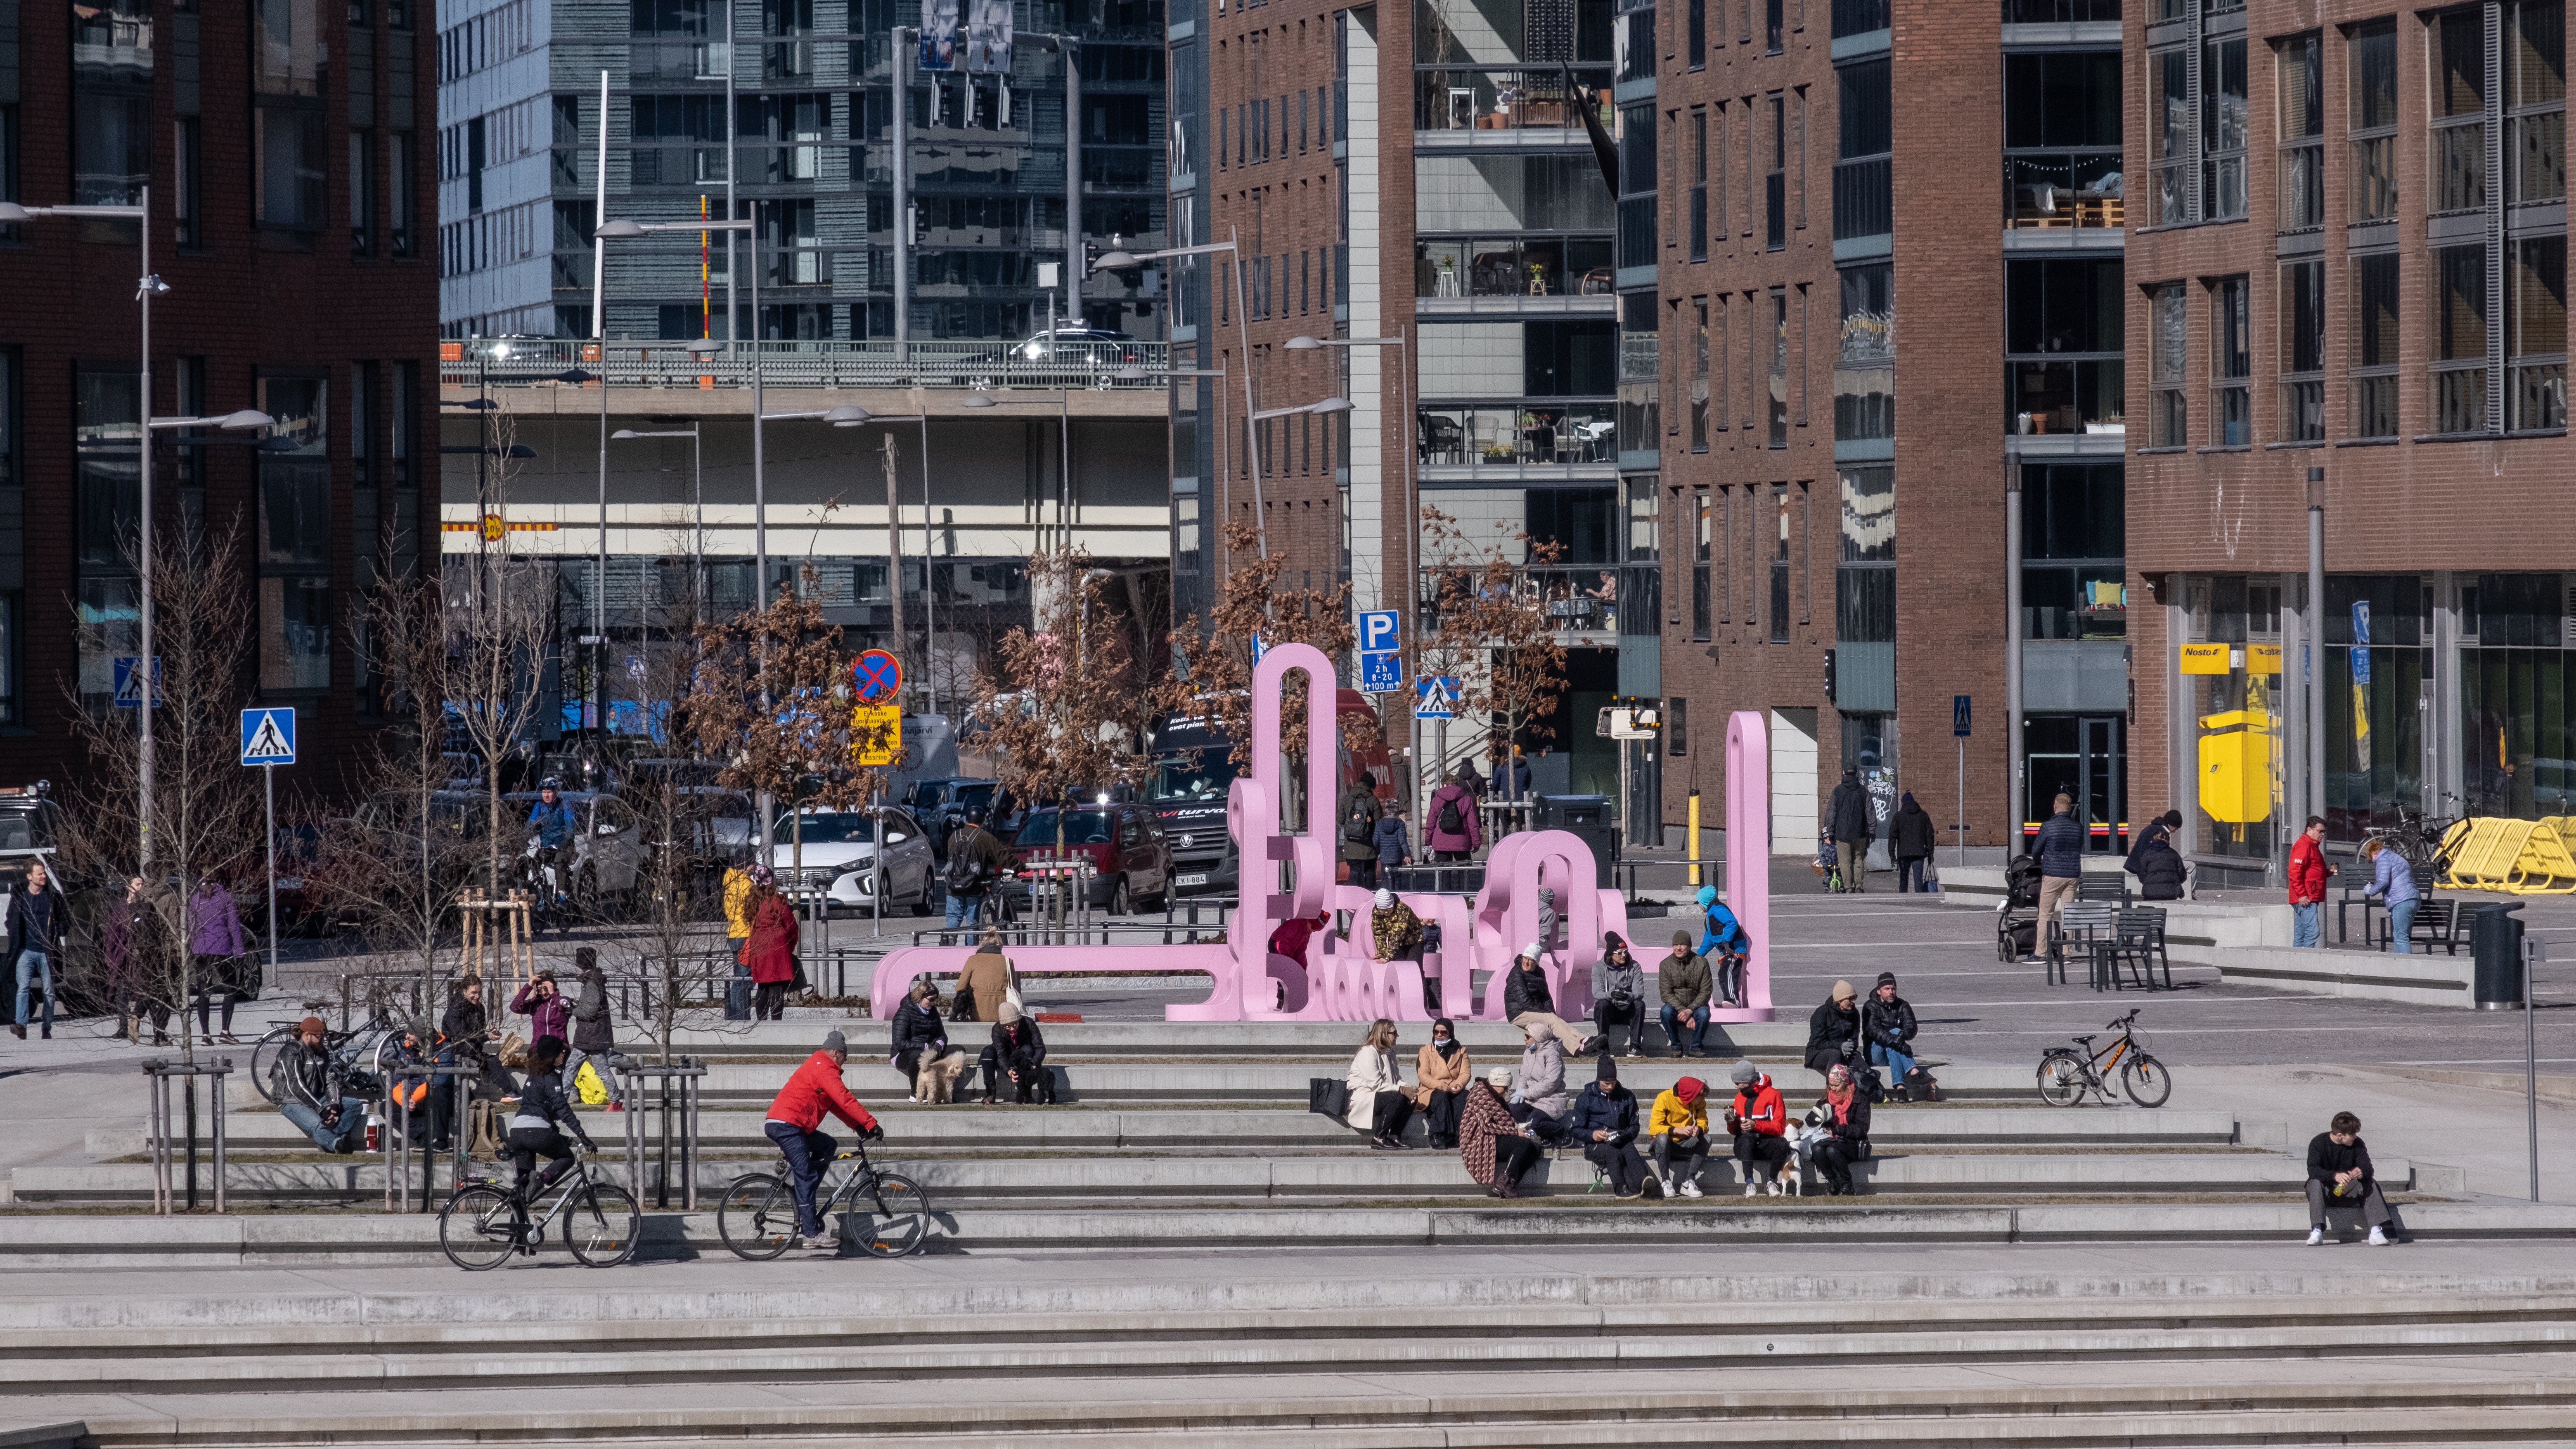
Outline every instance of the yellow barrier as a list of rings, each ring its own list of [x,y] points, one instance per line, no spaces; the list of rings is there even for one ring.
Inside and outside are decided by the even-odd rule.
[[[2451,888],[2494,891],[2516,894],[2576,893],[2576,855],[2571,853],[2561,826],[2563,819],[2517,820],[2483,817],[2457,822],[2444,837],[2448,868],[2442,884]]]

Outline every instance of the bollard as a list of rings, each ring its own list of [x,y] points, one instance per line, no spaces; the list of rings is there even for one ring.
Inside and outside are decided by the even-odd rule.
[[[2523,1004],[2524,949],[2525,923],[2513,914],[2522,908],[2522,902],[2488,904],[2478,908],[2472,925],[2474,1006],[2480,1011],[2513,1009]]]

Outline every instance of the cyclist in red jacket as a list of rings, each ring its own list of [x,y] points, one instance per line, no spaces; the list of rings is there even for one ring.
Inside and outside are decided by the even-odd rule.
[[[851,1095],[841,1076],[848,1056],[845,1036],[837,1030],[825,1034],[821,1047],[795,1071],[769,1108],[764,1130],[786,1157],[798,1211],[800,1238],[819,1252],[838,1252],[838,1238],[825,1229],[816,1211],[816,1190],[826,1167],[838,1152],[835,1139],[817,1130],[826,1114],[837,1116],[870,1141],[884,1136],[878,1121]]]

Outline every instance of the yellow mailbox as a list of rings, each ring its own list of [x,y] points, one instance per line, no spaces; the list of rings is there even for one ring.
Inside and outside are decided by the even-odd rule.
[[[2202,733],[2198,743],[2200,805],[2217,822],[2240,825],[2264,821],[2271,813],[2273,798],[2273,746],[2270,715],[2258,709],[2241,709],[2200,717]]]

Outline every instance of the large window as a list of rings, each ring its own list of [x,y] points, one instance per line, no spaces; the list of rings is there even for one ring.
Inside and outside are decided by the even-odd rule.
[[[151,172],[151,106],[154,65],[153,6],[149,0],[93,0],[69,8],[72,22],[72,113],[69,119],[73,200],[75,204],[137,205]]]
[[[2007,53],[2004,58],[2005,211],[2008,225],[2023,227],[2120,227],[2124,220],[2120,119],[2121,71],[2118,51]]]
[[[326,382],[318,377],[261,377],[258,408],[277,421],[272,437],[281,441],[258,454],[257,556],[260,599],[259,645],[261,686],[272,690],[321,690],[330,686],[331,595],[329,585],[331,534]]]
[[[2322,38],[2312,33],[2282,41],[2276,51],[2278,155],[2279,225],[2281,230],[2302,230],[2320,227],[2324,222]]]
[[[1694,109],[1690,114],[1688,224],[1689,259],[1695,262],[1707,260],[1709,253],[1708,180],[1708,113],[1703,109]]]
[[[1882,59],[1837,67],[1839,142],[1834,177],[1834,236],[1838,240],[1892,233],[1892,105],[1889,61]]]
[[[1892,266],[1884,263],[1839,269],[1840,314],[1833,377],[1836,440],[1892,439],[1894,435],[1894,322],[1892,302]]]
[[[255,0],[252,138],[254,219],[260,224],[310,231],[326,222],[325,187],[328,162],[325,146],[324,49],[316,0]]]
[[[2176,225],[2192,220],[2194,184],[2190,164],[2193,123],[2189,50],[2177,48],[2155,51],[2148,56],[2149,74],[2146,94],[2150,108],[2147,129],[2153,185],[2149,224]]]
[[[2325,317],[2323,260],[2315,258],[2281,264],[2279,269],[2277,333],[2280,392],[2280,437],[2282,441],[2320,441],[2324,439],[2323,383]]]
[[[2021,433],[2078,433],[2124,426],[2124,296],[2119,259],[2014,260],[2006,262],[2007,431]]]
[[[2429,102],[2428,166],[2431,211],[2454,212],[2483,208],[2487,201],[2485,145],[2486,109],[2483,26],[2480,8],[2468,8],[2436,16],[2428,30]]]
[[[2025,639],[2115,639],[2125,637],[2124,476],[2121,464],[2022,465],[2022,631]]]
[[[1766,303],[1771,343],[1768,371],[1768,446],[1777,450],[1787,447],[1788,419],[1788,361],[1790,344],[1788,303],[1785,289],[1775,288],[1769,292]]]
[[[2241,447],[2252,443],[2250,404],[2251,384],[2250,305],[2248,279],[2241,275],[2218,280],[2210,285],[2210,343],[2211,442],[2216,446]]]
[[[2242,37],[2205,42],[2202,51],[2201,91],[2202,167],[2201,219],[2216,221],[2246,216],[2247,81],[2246,42]]]
[[[2506,340],[2511,382],[2509,428],[2517,430],[2563,429],[2566,425],[2566,239],[2561,235],[2517,239],[2510,244],[2507,280],[2510,329]]]
[[[2149,296],[2152,335],[2150,447],[2179,448],[2188,444],[2186,383],[2188,310],[2187,294],[2182,284],[2169,284],[2154,289]]]
[[[2564,122],[2566,105],[2563,0],[2512,5],[2505,66],[2509,199],[2517,204],[2561,199],[2566,195]]]
[[[1848,652],[1851,645],[1882,645],[1888,649],[1852,653],[1840,662],[1839,684],[1856,683],[1863,671],[1856,667],[1862,656],[1884,654],[1891,686],[1896,607],[1894,586],[1896,522],[1892,467],[1854,467],[1840,470],[1841,533],[1836,582],[1836,638],[1838,648]],[[1847,709],[1865,707],[1871,702],[1843,689],[1838,700]]]
[[[2350,433],[2357,438],[2395,438],[2398,434],[2397,395],[2399,353],[2399,255],[2394,251],[2353,255],[2351,270],[2353,295],[2350,376],[2351,408]]]
[[[1689,446],[1693,452],[1707,452],[1710,442],[1709,418],[1710,402],[1710,303],[1707,297],[1695,297],[1691,302],[1692,320],[1689,413]]]
[[[1776,251],[1785,249],[1787,229],[1787,127],[1784,96],[1775,92],[1765,101],[1765,124],[1769,140],[1768,163],[1764,178],[1765,198],[1766,249]]]
[[[2487,247],[2480,244],[2437,248],[2431,254],[2434,276],[2431,290],[2433,429],[2438,434],[2465,434],[2485,431],[2487,414],[2489,301],[2486,288]]]
[[[2356,222],[2391,219],[2396,215],[2399,191],[2395,153],[2397,122],[2397,71],[2395,21],[2385,20],[2353,28],[2347,44],[2350,102],[2347,122],[2351,157],[2351,219]]]
[[[1711,637],[1712,607],[1711,578],[1713,531],[1710,491],[1704,487],[1693,490],[1692,497],[1694,539],[1691,551],[1692,639],[1706,640]]]

